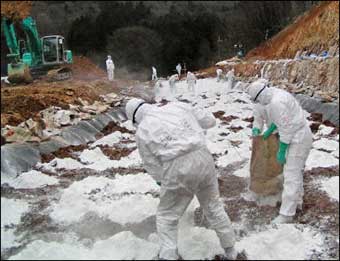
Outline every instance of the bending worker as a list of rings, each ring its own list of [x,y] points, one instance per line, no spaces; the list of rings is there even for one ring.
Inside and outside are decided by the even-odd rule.
[[[136,142],[146,170],[156,181],[161,183],[160,200],[157,212],[157,229],[161,244],[159,258],[162,260],[179,258],[177,248],[177,238],[178,222],[195,194],[196,195],[211,227],[216,231],[227,258],[236,259],[236,252],[234,248],[234,232],[229,218],[219,198],[219,193],[214,161],[205,143],[204,130],[215,126],[216,120],[212,114],[184,103],[174,102],[161,107],[149,104],[140,99],[133,98],[126,105],[126,113],[128,118],[137,127],[136,136]]]
[[[282,196],[282,201],[279,216],[273,220],[273,223],[287,223],[292,222],[295,215],[297,206],[303,202],[303,172],[306,161],[313,142],[312,133],[307,121],[303,110],[296,99],[289,93],[280,89],[268,86],[267,82],[262,78],[249,85],[248,92],[253,102],[258,103],[265,106],[272,123],[269,128],[265,133],[264,138],[265,140],[273,131],[277,130],[280,136],[279,147],[277,154],[277,161],[283,165],[283,174],[284,180]]]

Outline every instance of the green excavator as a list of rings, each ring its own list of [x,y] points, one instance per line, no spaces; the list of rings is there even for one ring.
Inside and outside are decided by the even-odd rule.
[[[46,75],[48,80],[53,81],[58,81],[68,79],[72,77],[72,70],[66,65],[72,63],[72,52],[65,49],[65,40],[63,36],[59,35],[51,35],[40,38],[37,30],[36,23],[32,17],[27,17],[20,22],[20,26],[26,36],[26,40],[17,40],[14,23],[5,17],[2,17],[1,30],[4,33],[9,52],[7,56],[10,60],[7,66],[8,72],[8,80],[12,83],[30,83],[32,80],[40,77]]]

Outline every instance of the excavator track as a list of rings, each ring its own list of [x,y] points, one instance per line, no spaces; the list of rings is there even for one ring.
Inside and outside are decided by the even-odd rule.
[[[53,81],[60,81],[67,80],[72,78],[72,71],[70,68],[66,67],[61,67],[63,68],[53,69],[48,71],[46,76],[47,80],[48,81],[52,82]]]

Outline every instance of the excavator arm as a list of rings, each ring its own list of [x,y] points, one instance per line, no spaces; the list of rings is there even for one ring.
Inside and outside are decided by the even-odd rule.
[[[20,49],[17,40],[14,25],[8,18],[2,17],[1,30],[4,34],[6,41],[6,43],[10,53],[6,55],[12,61],[7,65],[8,75],[8,80],[13,83],[25,82],[28,83],[32,81],[32,79],[29,68],[28,64],[23,63],[20,56]]]
[[[29,60],[30,59],[31,59],[30,66],[34,66],[38,65],[42,63],[42,44],[37,30],[36,23],[33,19],[32,17],[28,17],[22,20],[21,26],[26,36],[26,44],[29,52],[26,52],[26,57],[23,57],[24,61],[24,63],[26,59],[28,64]]]
[[[4,17],[2,19],[1,26],[1,30],[4,34],[6,41],[7,46],[10,52],[7,56],[8,58],[9,56],[12,60],[12,62],[16,63],[20,62],[20,53],[18,44],[14,27],[14,25],[11,21]]]

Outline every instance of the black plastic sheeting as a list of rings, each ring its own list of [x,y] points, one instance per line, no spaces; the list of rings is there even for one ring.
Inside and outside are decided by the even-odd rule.
[[[301,104],[302,108],[311,113],[313,112],[320,113],[323,115],[323,121],[328,120],[337,126],[339,126],[339,104],[337,103],[323,103],[321,99],[315,98],[305,95],[301,94],[297,94],[295,97],[300,103]]]
[[[82,121],[75,125],[65,128],[60,134],[60,136],[51,137],[50,140],[39,143],[26,143],[18,144],[14,143],[1,146],[1,176],[14,177],[23,172],[31,170],[34,165],[42,159],[39,155],[54,152],[60,148],[72,145],[79,145],[88,143],[96,140],[95,136],[111,121],[118,122],[122,122],[127,120],[125,112],[122,107],[118,107],[108,111],[108,112],[95,116],[95,118],[86,121]]]

